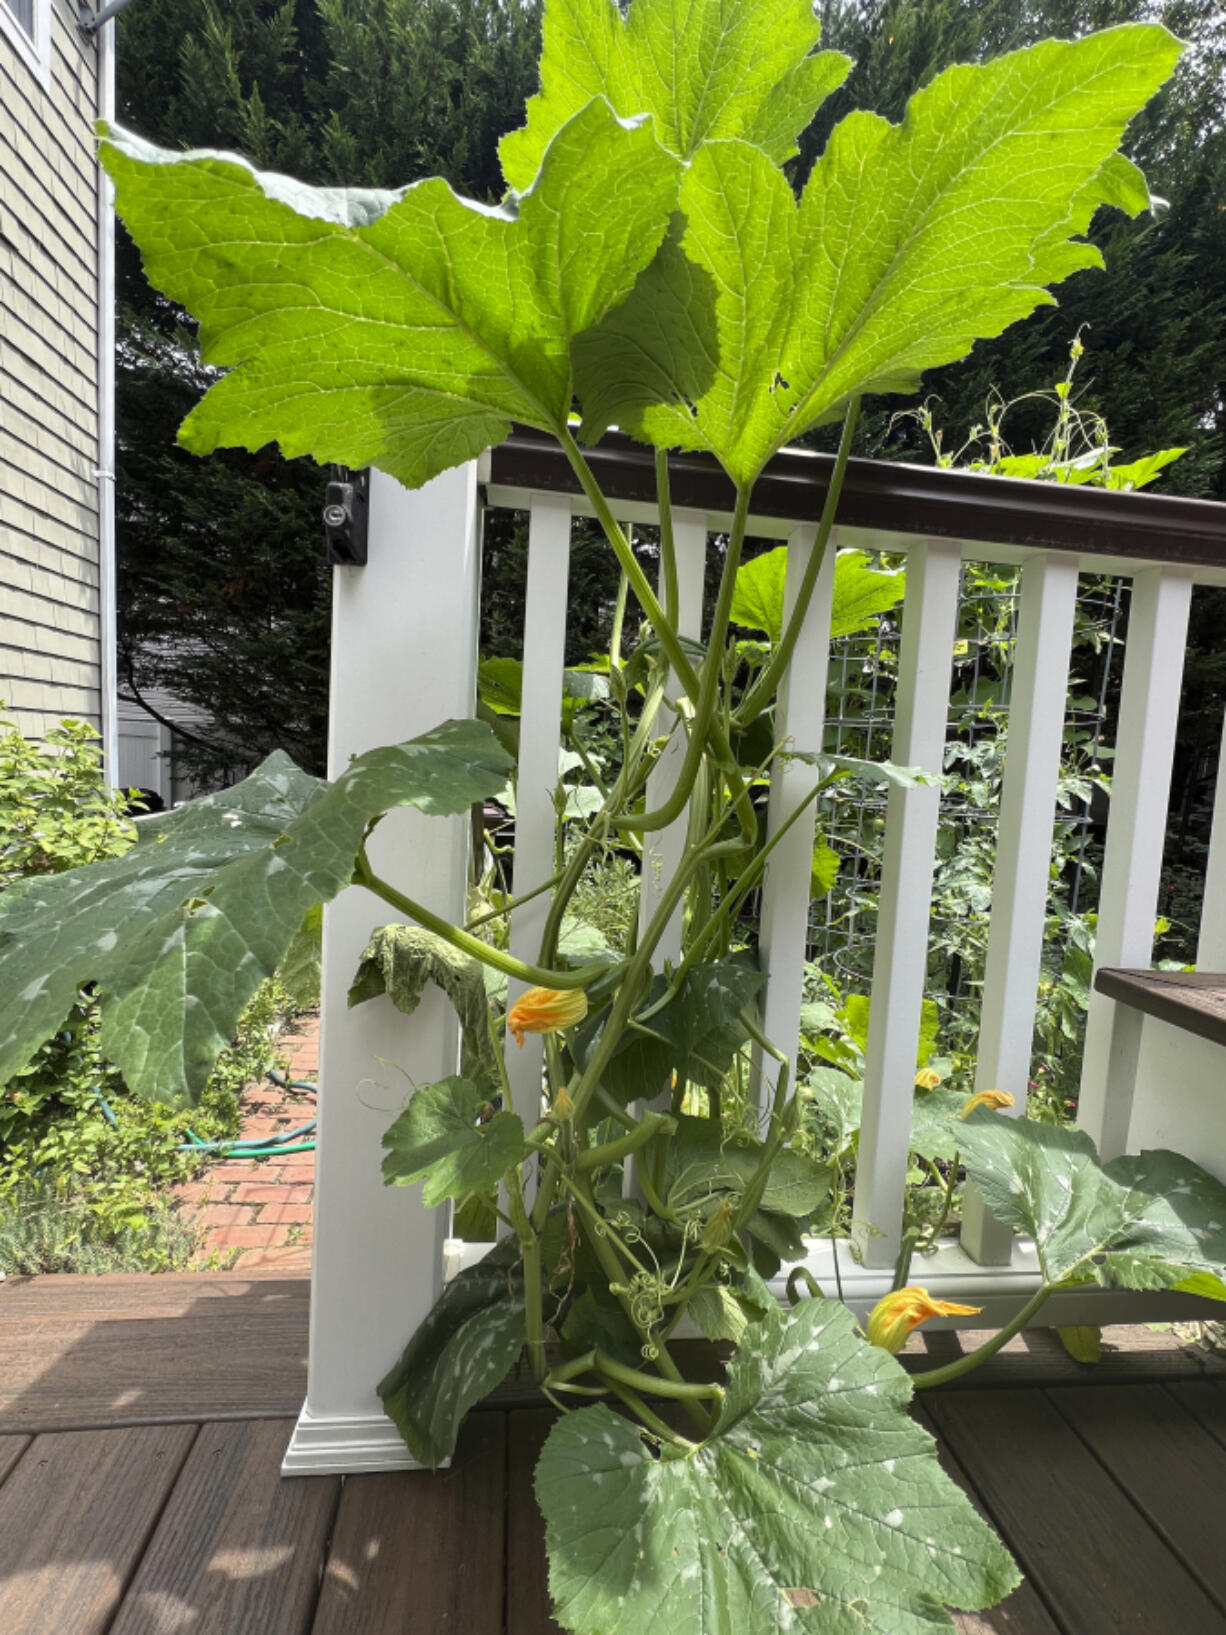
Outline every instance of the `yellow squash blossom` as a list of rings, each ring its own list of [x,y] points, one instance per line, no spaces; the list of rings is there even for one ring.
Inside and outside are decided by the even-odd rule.
[[[572,1026],[586,1017],[588,1008],[586,995],[582,989],[560,991],[541,987],[533,987],[523,994],[507,1015],[507,1028],[518,1045],[522,1046],[525,1033],[548,1033]]]
[[[932,1068],[924,1068],[917,1071],[914,1082],[917,1089],[930,1090],[937,1087],[941,1081],[941,1075]]]
[[[982,1106],[994,1110],[1015,1106],[1015,1097],[1008,1091],[996,1089],[977,1092],[968,1098],[959,1115],[959,1119],[966,1119],[975,1108]]]
[[[895,1354],[900,1351],[911,1331],[925,1321],[936,1316],[959,1315],[976,1315],[983,1309],[933,1299],[925,1288],[909,1286],[890,1292],[879,1301],[868,1319],[866,1334],[870,1343]]]

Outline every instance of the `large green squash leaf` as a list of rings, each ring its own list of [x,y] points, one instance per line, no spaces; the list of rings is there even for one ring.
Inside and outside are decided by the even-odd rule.
[[[796,139],[823,100],[842,83],[851,66],[848,58],[834,52],[814,53],[821,32],[808,0],[634,0],[625,19],[614,0],[548,0],[544,15],[540,94],[529,101],[526,126],[503,137],[499,154],[509,186],[522,190],[530,185],[556,132],[593,97],[604,95],[620,117],[652,114],[659,140],[674,154],[689,158],[704,141],[738,137],[757,144],[780,164],[796,152]]]
[[[867,553],[856,551],[839,552],[835,565],[830,635],[836,638],[869,628],[878,614],[892,609],[904,600],[906,581],[904,572],[884,572],[870,567]],[[765,632],[771,642],[778,642],[782,634],[785,583],[788,547],[783,545],[754,558],[741,566],[736,576],[731,615],[735,623]]]
[[[853,113],[835,129],[797,207],[787,180],[762,150],[745,141],[709,142],[696,152],[682,183],[679,220],[630,298],[575,347],[586,438],[595,439],[613,422],[656,445],[713,452],[737,481],[752,482],[770,455],[810,427],[837,414],[859,392],[913,392],[923,370],[953,361],[1052,298],[1044,287],[1102,262],[1095,246],[1078,240],[1101,202],[1137,213],[1149,200],[1140,172],[1114,152],[1127,123],[1170,73],[1181,48],[1160,26],[1129,25],[1072,42],[1048,41],[983,65],[951,67],[912,99],[901,126],[866,112]]]
[[[437,177],[385,196],[316,189],[259,173],[235,156],[211,152],[173,153],[111,128],[100,154],[115,183],[118,210],[141,250],[150,280],[198,317],[204,360],[233,367],[183,424],[181,441],[200,454],[226,444],[256,449],[275,440],[288,456],[307,454],[357,467],[375,463],[411,487],[503,440],[513,419],[554,430],[565,423],[572,397],[569,342],[625,297],[660,242],[676,199],[678,162],[657,144],[649,123],[621,123],[602,99],[587,99],[551,141],[547,158],[529,193],[494,210],[462,199]]]
[[[476,1121],[489,1102],[482,1090],[465,1078],[453,1076],[415,1090],[407,1108],[384,1135],[383,1146],[389,1150],[382,1164],[385,1182],[406,1186],[424,1179],[423,1200],[431,1208],[450,1198],[457,1199],[492,1188],[507,1170],[527,1156],[522,1121],[511,1111],[498,1111],[483,1124]]]
[[[551,1431],[536,1471],[536,1492],[545,1517],[555,1615],[564,1628],[587,1635],[776,1635],[789,1630],[824,1635],[923,1635],[953,1627],[942,1606],[972,1609],[994,1605],[1019,1581],[1007,1552],[938,1465],[933,1440],[906,1414],[911,1385],[895,1359],[858,1337],[852,1316],[836,1303],[813,1298],[788,1313],[765,1313],[729,1368],[727,1401],[709,1440],[687,1449],[653,1444],[632,1424],[600,1405],[567,1415]]]
[[[720,1120],[682,1115],[669,1146],[666,1176],[667,1200],[671,1207],[686,1212],[699,1203],[715,1204],[727,1193],[741,1193],[746,1189],[761,1159],[763,1143],[747,1138],[726,1138]],[[759,1205],[764,1210],[803,1219],[811,1215],[827,1200],[831,1177],[828,1168],[787,1147],[776,1155]]]
[[[524,1300],[521,1270],[514,1265],[520,1251],[515,1237],[500,1242],[482,1261],[461,1271],[450,1283],[395,1365],[377,1388],[386,1413],[394,1421],[415,1460],[433,1469],[451,1457],[463,1418],[474,1404],[496,1387],[514,1364],[525,1342]]]
[[[351,879],[355,859],[369,824],[390,808],[408,805],[437,815],[458,814],[501,788],[511,763],[485,725],[455,720],[402,745],[377,749],[357,758],[333,784],[307,776],[278,751],[237,787],[139,823],[138,844],[122,857],[13,886],[0,900],[0,1084],[12,1076],[63,1021],[81,985],[95,981],[101,990],[101,1047],[136,1092],[166,1100],[199,1092],[251,994],[281,963],[314,904],[332,899]]]
[[[1226,1187],[1190,1160],[1163,1149],[1121,1157],[1101,1166],[1092,1139],[1082,1131],[1019,1119],[1003,1118],[981,1109],[962,1124],[958,1140],[963,1162],[991,1210],[1006,1223],[1034,1238],[1044,1276],[1050,1282],[1087,1282],[1138,1289],[1176,1288],[1226,1300]]]

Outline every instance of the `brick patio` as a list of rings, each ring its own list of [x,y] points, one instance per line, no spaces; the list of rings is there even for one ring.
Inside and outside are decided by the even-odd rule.
[[[244,1270],[283,1268],[288,1271],[309,1271],[311,1249],[315,1166],[313,1152],[255,1159],[232,1157],[219,1161],[196,1180],[175,1189],[184,1206],[184,1214],[198,1220],[205,1231],[198,1257],[201,1266],[234,1264]],[[242,1103],[241,1140],[266,1139],[296,1128],[315,1116],[313,1100],[285,1093],[269,1082],[247,1086]],[[289,1079],[314,1080],[318,1071],[318,1015],[310,1014],[297,1018],[280,1037],[279,1046],[289,1060]]]

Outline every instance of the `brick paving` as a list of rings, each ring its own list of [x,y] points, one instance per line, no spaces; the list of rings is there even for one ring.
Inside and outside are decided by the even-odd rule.
[[[196,1219],[204,1231],[197,1259],[201,1267],[234,1265],[247,1270],[261,1268],[306,1271],[310,1266],[314,1181],[314,1153],[293,1152],[281,1159],[228,1157],[219,1160],[195,1180],[176,1189],[185,1216]],[[315,1116],[314,1099],[292,1096],[270,1082],[248,1086],[243,1095],[240,1140],[266,1139],[296,1128]],[[302,1015],[281,1034],[277,1045],[290,1062],[289,1079],[315,1080],[318,1070],[318,1016]]]

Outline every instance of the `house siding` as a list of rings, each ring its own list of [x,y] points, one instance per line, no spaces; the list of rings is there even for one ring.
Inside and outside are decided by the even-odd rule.
[[[39,737],[63,715],[81,717],[100,727],[101,681],[99,564],[97,311],[98,229],[93,127],[98,101],[96,44],[78,31],[75,10],[64,0],[52,0],[51,75],[47,86],[0,31],[0,698],[25,733]]]

